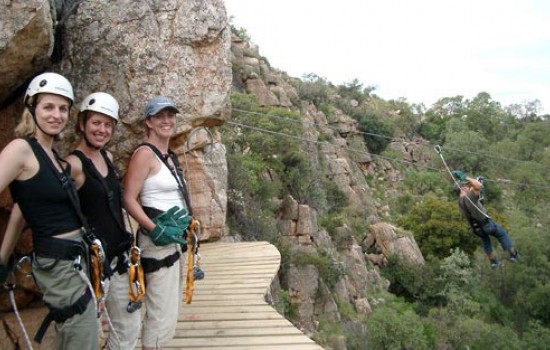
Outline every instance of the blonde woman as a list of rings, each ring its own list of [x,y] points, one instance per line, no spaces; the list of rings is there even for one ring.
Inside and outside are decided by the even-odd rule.
[[[44,73],[34,78],[29,85],[24,98],[25,109],[20,123],[15,130],[18,138],[10,142],[0,153],[0,192],[9,187],[15,203],[0,251],[1,270],[6,270],[6,265],[26,221],[32,231],[34,255],[33,260],[33,275],[37,285],[43,294],[43,299],[50,311],[35,338],[39,343],[51,321],[56,322],[56,349],[98,349],[98,326],[95,303],[86,273],[86,249],[81,228],[82,224],[71,200],[72,184],[62,162],[53,149],[53,142],[65,128],[74,99],[72,86],[66,78],[56,73]]]

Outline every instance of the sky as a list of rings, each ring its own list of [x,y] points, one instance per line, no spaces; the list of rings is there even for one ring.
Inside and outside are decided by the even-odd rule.
[[[374,93],[385,99],[405,98],[409,103],[424,103],[428,108],[440,98],[461,95],[470,100],[481,92],[486,92],[504,106],[539,100],[541,104],[540,114],[550,113],[550,0],[465,0],[459,1],[433,0],[225,0],[226,10],[236,28],[244,28],[271,66],[300,79],[305,74],[313,73],[335,84],[343,84],[356,79],[365,87],[375,87]]]

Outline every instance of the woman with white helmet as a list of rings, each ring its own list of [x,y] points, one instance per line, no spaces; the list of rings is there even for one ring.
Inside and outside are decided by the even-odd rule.
[[[122,192],[118,173],[112,162],[112,154],[105,149],[115,130],[119,117],[119,105],[115,98],[109,94],[102,92],[96,92],[87,96],[81,104],[77,122],[75,126],[77,133],[81,135],[81,139],[76,149],[66,159],[71,165],[72,177],[78,190],[82,210],[96,234],[103,241],[106,254],[112,270],[110,276],[109,290],[106,299],[107,314],[110,321],[111,327],[107,344],[107,349],[135,349],[140,329],[140,312],[135,312],[137,308],[128,308],[129,303],[128,276],[128,252],[133,240],[132,234],[127,232],[124,222],[122,208]]]
[[[56,321],[56,349],[98,349],[98,326],[95,303],[88,278],[85,274],[87,268],[85,261],[87,250],[83,235],[81,220],[77,213],[71,196],[75,191],[66,169],[66,165],[59,157],[53,148],[54,141],[65,128],[74,99],[72,86],[66,78],[56,73],[44,73],[34,78],[29,85],[24,98],[24,110],[21,121],[15,130],[17,138],[9,143],[0,154],[0,192],[9,186],[15,204],[13,208],[0,251],[0,283],[5,280],[8,270],[6,265],[26,222],[32,231],[33,245],[33,274],[37,285],[43,294],[43,299],[50,311],[34,339],[39,342],[52,321]]]

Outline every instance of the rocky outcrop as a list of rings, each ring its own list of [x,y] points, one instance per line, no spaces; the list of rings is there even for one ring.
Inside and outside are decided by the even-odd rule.
[[[404,263],[417,265],[425,263],[424,258],[413,236],[401,229],[390,224],[381,222],[370,226],[368,235],[364,239],[362,243],[363,250],[365,251],[369,260],[373,263],[380,266],[385,266],[389,257],[394,255],[399,257]],[[369,253],[374,247],[376,252]]]
[[[10,99],[16,98],[16,90],[26,82],[29,77],[49,66],[54,46],[54,25],[56,18],[49,1],[39,0],[29,1],[3,1],[2,6],[0,33],[0,75],[0,105],[8,104]]]

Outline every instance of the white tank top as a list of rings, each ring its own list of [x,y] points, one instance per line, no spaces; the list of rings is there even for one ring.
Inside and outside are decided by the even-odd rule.
[[[150,207],[165,211],[175,206],[182,208],[186,208],[185,202],[182,195],[175,178],[167,167],[155,154],[155,157],[160,164],[160,171],[154,175],[145,180],[140,195],[140,201],[143,206]]]

